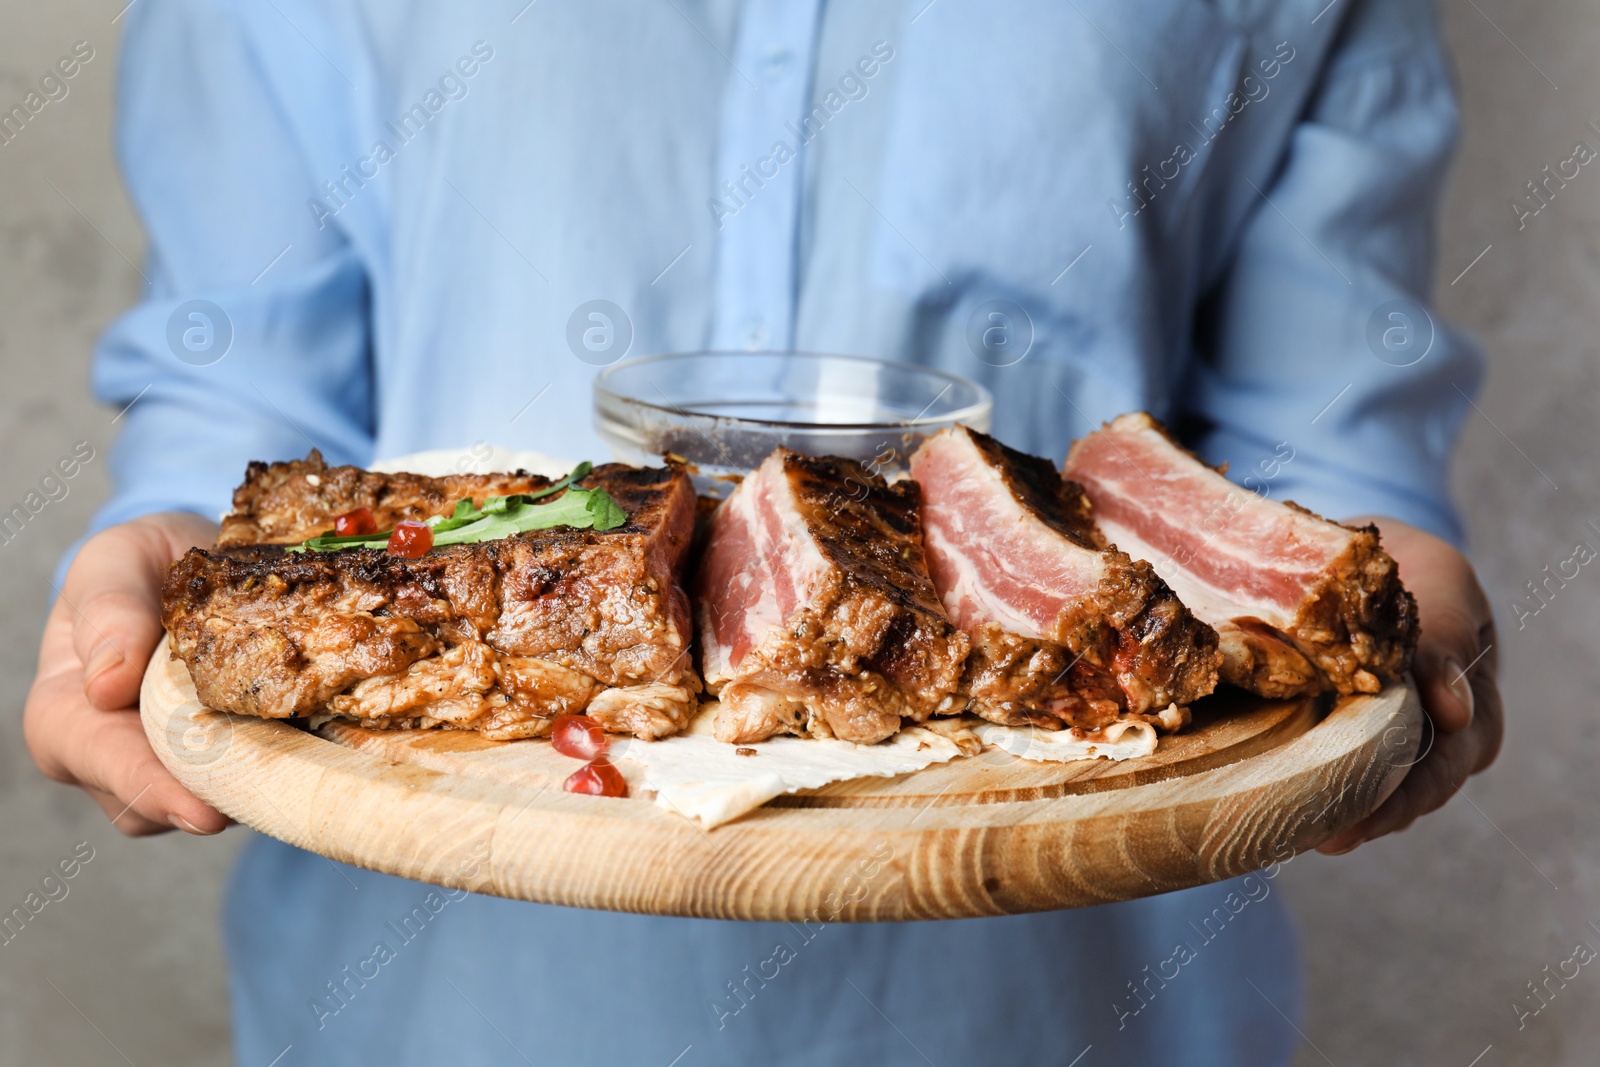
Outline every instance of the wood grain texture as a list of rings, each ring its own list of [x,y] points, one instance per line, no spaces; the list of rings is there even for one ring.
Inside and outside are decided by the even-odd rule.
[[[199,706],[186,668],[161,648],[146,673],[140,705],[145,729],[160,758],[186,787],[230,816],[273,837],[341,861],[431,883],[524,900],[646,913],[757,920],[874,921],[968,917],[1085,906],[1181,889],[1245,873],[1314,846],[1372,812],[1415,761],[1423,731],[1421,705],[1409,684],[1342,700],[1323,716],[1311,701],[1212,700],[1198,710],[1196,725],[1145,760],[1041,765],[993,751],[894,779],[861,779],[786,798],[710,832],[641,798],[613,799],[564,794],[559,784],[577,766],[541,741],[495,742],[451,732],[372,732],[330,723],[321,737],[285,723],[215,713]]]

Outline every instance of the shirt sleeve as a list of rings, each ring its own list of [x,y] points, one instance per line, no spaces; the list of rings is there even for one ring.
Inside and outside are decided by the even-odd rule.
[[[93,520],[93,530],[157,510],[190,510],[214,519],[226,506],[249,461],[291,458],[318,446],[334,462],[365,461],[370,451],[373,426],[367,271],[345,234],[307,209],[316,185],[306,158],[305,133],[288,119],[308,111],[280,98],[266,73],[263,49],[307,46],[304,41],[263,40],[234,5],[202,2],[142,4],[130,9],[120,73],[117,148],[126,184],[149,239],[144,299],[112,325],[95,351],[92,381],[97,398],[121,411],[110,465],[115,493]]]
[[[1462,532],[1447,492],[1448,457],[1482,374],[1482,357],[1471,339],[1448,328],[1427,304],[1433,257],[1435,218],[1458,125],[1450,75],[1427,0],[1383,0],[1353,8],[1275,173],[1258,183],[1235,251],[1201,312],[1198,351],[1185,409],[1198,427],[1192,440],[1209,461],[1229,463],[1231,477],[1276,499],[1291,499],[1335,519],[1361,513],[1388,514],[1458,542]]]

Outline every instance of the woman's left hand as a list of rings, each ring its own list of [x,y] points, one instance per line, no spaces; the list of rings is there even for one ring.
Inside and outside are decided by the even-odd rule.
[[[1457,549],[1436,536],[1393,519],[1374,517],[1350,520],[1351,526],[1372,522],[1380,528],[1383,547],[1398,563],[1401,579],[1417,600],[1421,632],[1412,672],[1432,728],[1421,741],[1425,752],[1387,799],[1367,819],[1323,843],[1318,850],[1330,854],[1346,853],[1365,842],[1406,828],[1419,817],[1441,807],[1472,775],[1488,767],[1497,755],[1503,736],[1503,708],[1497,682],[1498,651],[1494,621],[1487,598],[1469,562]]]

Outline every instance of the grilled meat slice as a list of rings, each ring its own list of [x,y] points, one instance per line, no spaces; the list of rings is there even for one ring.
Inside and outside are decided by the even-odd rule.
[[[704,669],[709,687],[722,697],[716,732],[726,742],[749,743],[780,733],[833,737],[868,744],[896,733],[903,719],[922,721],[932,714],[960,710],[955,694],[969,641],[946,617],[927,572],[923,554],[919,489],[909,481],[892,486],[854,461],[830,457],[813,458],[779,448],[714,512],[699,568],[696,601]]]
[[[449,725],[501,738],[548,734],[554,716],[593,709],[607,729],[655,738],[680,730],[696,708],[700,684],[690,659],[691,621],[681,579],[693,530],[696,499],[681,468],[643,469],[612,464],[597,468],[579,484],[608,491],[628,515],[627,525],[608,531],[555,528],[477,544],[446,546],[413,560],[370,549],[290,554],[282,546],[327,532],[334,516],[362,505],[371,508],[380,525],[450,513],[457,499],[535,491],[551,483],[526,473],[436,479],[329,467],[315,454],[294,464],[252,465],[215,551],[193,549],[170,567],[163,586],[163,617],[175,653],[186,661],[203,704],[219,710],[275,718],[333,714],[381,727]]]
[[[1048,461],[1013,450],[977,431],[958,426],[930,437],[912,457],[910,470],[923,489],[927,552],[932,577],[950,617],[974,640],[962,687],[977,714],[1003,724],[1097,729],[1130,712],[1166,727],[1184,718],[1164,713],[1172,705],[1184,707],[1214,689],[1220,657],[1215,632],[1193,616],[1149,566],[1103,545],[1081,487],[1066,481]]]
[[[1341,693],[1376,692],[1385,681],[1399,679],[1408,668],[1418,637],[1417,606],[1400,581],[1395,561],[1382,550],[1376,527],[1354,528],[1331,522],[1291,503],[1280,503],[1241,488],[1183,448],[1148,414],[1123,415],[1073,445],[1065,473],[1082,484],[1094,506],[1097,523],[1108,538],[1135,557],[1149,561],[1194,612],[1219,630],[1224,657],[1223,680],[1268,697],[1334,690]]]
[[[350,466],[329,467],[316,449],[303,460],[276,463],[250,462],[244,482],[233,493],[233,511],[223,519],[217,542],[218,548],[267,544],[292,545],[330,531],[334,517],[360,507],[370,508],[379,530],[392,529],[400,521],[420,521],[450,512],[458,500],[470,498],[479,506],[486,497],[535,492],[550,485],[552,480],[522,471],[509,473],[455,474],[437,478],[407,473],[381,473]]]

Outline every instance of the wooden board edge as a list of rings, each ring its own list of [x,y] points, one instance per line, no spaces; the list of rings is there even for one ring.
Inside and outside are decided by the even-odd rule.
[[[374,759],[278,722],[230,716],[200,708],[185,668],[161,647],[145,677],[141,702],[145,730],[161,759],[185,787],[233,818],[281,840],[341,861],[447,887],[556,904],[686,916],[768,920],[876,921],[968,917],[1081,906],[1164,892],[1248,872],[1310,848],[1369,814],[1402,778],[1421,736],[1421,704],[1409,685],[1339,704],[1323,723],[1280,748],[1232,765],[1124,791],[963,808],[767,809],[710,832],[648,805],[530,789],[518,791]],[[1151,850],[1142,857],[1128,853],[1130,839]],[[1153,817],[1164,840],[1151,843]],[[271,797],[256,783],[274,782]]]

